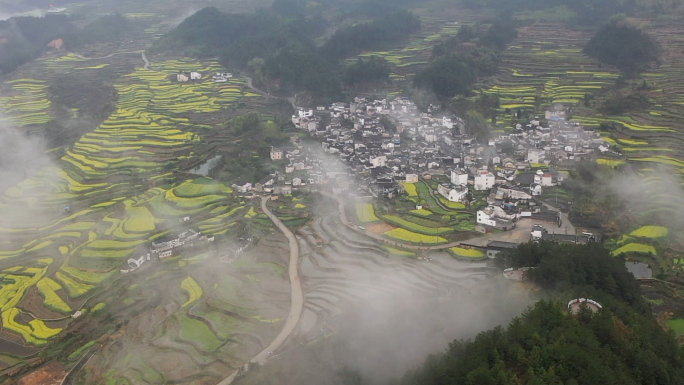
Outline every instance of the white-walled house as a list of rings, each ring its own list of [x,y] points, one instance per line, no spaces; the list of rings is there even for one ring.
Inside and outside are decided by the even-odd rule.
[[[417,174],[406,174],[405,176],[407,184],[408,183],[417,183],[419,180],[419,178]]]
[[[276,147],[271,147],[270,156],[271,160],[279,160],[283,159],[284,153],[285,152],[281,149]]]
[[[190,79],[193,80],[198,80],[202,79],[202,74],[193,71],[193,72],[190,73]]]
[[[495,178],[494,174],[488,171],[484,170],[479,170],[474,179],[474,189],[479,191],[484,190],[488,190],[494,187],[495,183]]]
[[[496,226],[496,220],[495,220],[492,215],[494,213],[486,210],[481,210],[477,211],[476,221],[478,224],[482,224],[493,227]]]
[[[454,125],[453,119],[450,117],[444,116],[442,119],[442,126],[449,129],[453,129]]]
[[[466,199],[466,196],[468,192],[468,187],[460,185],[444,184],[439,184],[438,187],[438,192],[448,200],[451,202],[460,202]]]
[[[550,174],[538,173],[534,178],[534,183],[536,183],[544,187],[548,187],[555,186],[558,184],[556,178],[555,178]]]
[[[385,155],[381,155],[370,158],[370,162],[374,168],[379,167],[385,167],[387,164],[387,156]]]
[[[468,184],[468,173],[464,170],[460,169],[456,169],[451,171],[450,179],[452,184],[457,185],[462,185],[464,186]]]
[[[534,164],[543,163],[541,162],[544,158],[544,150],[542,149],[534,148],[530,148],[528,151],[527,157],[529,163]]]

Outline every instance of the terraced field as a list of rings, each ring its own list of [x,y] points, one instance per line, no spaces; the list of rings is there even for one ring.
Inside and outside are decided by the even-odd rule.
[[[434,4],[427,2],[413,8],[412,11],[421,18],[421,33],[400,44],[395,48],[384,51],[377,51],[365,52],[347,61],[352,62],[360,58],[367,58],[373,56],[384,58],[389,64],[391,69],[390,78],[393,85],[388,96],[397,96],[410,78],[428,65],[432,52],[432,46],[456,34],[461,25],[467,23],[471,23],[485,18],[485,15],[471,9],[462,9],[451,6],[446,7],[440,6],[440,12],[436,13]]]
[[[430,262],[421,262],[413,259],[411,253],[396,249],[388,249],[369,239],[359,238],[358,234],[337,222],[333,213],[314,219],[307,227],[299,231],[300,250],[303,255],[301,266],[303,288],[306,294],[305,308],[301,323],[301,336],[307,338],[319,335],[319,327],[322,322],[332,323],[334,318],[346,304],[390,293],[398,295],[402,293],[422,293],[429,296],[447,290],[459,288],[468,288],[481,281],[485,276],[485,264],[481,262],[460,262],[445,253],[434,253]],[[322,240],[325,246],[320,248],[318,240]]]
[[[574,105],[583,100],[585,93],[591,93],[613,84],[619,75],[617,71],[600,67],[597,62],[584,56],[581,52],[584,43],[590,38],[590,34],[585,32],[572,31],[554,24],[538,24],[519,28],[519,35],[503,54],[499,74],[481,84],[481,92],[499,96],[501,103],[498,124],[507,125],[512,115],[519,109],[539,114],[550,104],[557,102]],[[587,123],[595,123],[596,120],[578,119]]]
[[[2,308],[3,330],[16,335],[21,343],[42,346],[70,323],[67,317],[73,311],[92,306],[87,300],[119,274],[118,270],[128,258],[145,249],[149,241],[170,234],[179,227],[179,218],[192,217],[191,221],[180,227],[193,227],[208,235],[227,235],[249,209],[244,201],[237,197],[229,187],[204,178],[179,182],[175,171],[195,158],[194,149],[203,140],[191,130],[198,128],[186,115],[200,116],[225,110],[244,96],[239,78],[230,83],[213,83],[210,79],[186,84],[177,83],[169,77],[179,71],[192,70],[207,74],[219,69],[215,62],[202,63],[188,60],[170,60],[156,64],[152,70],[139,69],[125,76],[114,85],[118,93],[117,110],[99,126],[79,139],[55,165],[38,170],[0,196],[0,260],[4,269],[2,289],[6,291],[6,300]],[[50,119],[45,83],[41,80],[17,79],[8,83],[9,93],[0,99],[0,109],[20,126],[32,126]],[[97,71],[107,67],[71,55],[45,58],[48,70]]]
[[[636,223],[668,225],[672,213],[684,209],[680,191],[684,167],[684,145],[682,133],[684,129],[684,102],[683,98],[684,77],[679,69],[684,63],[684,38],[681,33],[681,26],[665,18],[656,20],[636,20],[663,47],[660,64],[634,81],[635,86],[645,81],[648,89],[646,93],[653,106],[645,110],[622,115],[604,116],[583,104],[584,93],[591,94],[614,84],[618,74],[617,70],[601,65],[581,54],[582,47],[591,36],[588,32],[574,31],[559,25],[539,23],[519,29],[519,36],[503,54],[500,73],[482,83],[480,91],[501,97],[501,107],[498,113],[498,123],[501,130],[511,130],[510,116],[519,109],[542,115],[550,102],[561,102],[573,108],[573,119],[591,127],[598,127],[600,123],[618,123],[620,128],[602,134],[607,142],[619,150],[623,156],[597,159],[599,163],[608,167],[617,167],[628,162],[639,172],[634,182],[643,186],[643,199],[632,207]],[[670,231],[677,238],[678,231]]]
[[[11,123],[23,126],[42,124],[49,122],[51,118],[49,111],[51,104],[47,94],[47,84],[41,80],[20,78],[6,82],[8,86],[8,90],[2,94],[6,96],[0,96],[0,110],[3,111],[5,116],[0,119],[0,124],[7,125]]]
[[[113,383],[157,384],[167,382],[182,384],[203,383],[217,383],[264,348],[278,333],[289,310],[289,282],[285,270],[289,251],[287,239],[279,233],[263,239],[251,250],[231,264],[221,262],[217,259],[204,259],[201,264],[183,265],[177,262],[185,260],[165,260],[162,274],[151,275],[126,288],[126,296],[134,300],[125,307],[138,310],[138,315],[129,318],[125,332],[105,343],[83,369],[79,378],[86,383],[94,383],[103,377]],[[122,304],[114,303],[109,311],[115,317],[123,313]]]

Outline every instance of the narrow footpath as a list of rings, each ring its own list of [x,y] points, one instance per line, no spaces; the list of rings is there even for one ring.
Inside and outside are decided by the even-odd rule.
[[[288,269],[290,281],[291,299],[290,311],[284,326],[276,338],[261,352],[251,359],[250,363],[264,364],[273,353],[281,346],[294,330],[299,322],[302,313],[304,298],[300,280],[298,274],[298,267],[299,249],[296,237],[268,208],[267,203],[270,197],[261,197],[261,206],[263,211],[272,221],[281,232],[288,238],[290,249],[290,256]],[[234,380],[239,371],[236,371],[217,385],[228,385]]]

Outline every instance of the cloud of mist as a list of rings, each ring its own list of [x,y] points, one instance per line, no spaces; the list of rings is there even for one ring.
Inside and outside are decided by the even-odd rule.
[[[656,165],[652,169],[637,171],[629,169],[625,172],[614,176],[610,183],[610,190],[624,201],[629,212],[639,216],[645,220],[650,220],[657,224],[670,227],[671,232],[681,232],[684,228],[684,217],[677,215],[679,208],[684,207],[684,191],[679,171],[670,167]]]
[[[311,343],[304,343],[282,353],[257,371],[236,382],[240,385],[250,384],[309,385],[319,384],[342,385],[347,384],[349,372],[362,379],[361,384],[386,384],[400,378],[407,372],[421,365],[428,355],[444,352],[453,340],[470,339],[480,332],[501,325],[507,325],[510,320],[519,314],[536,299],[516,285],[502,278],[496,278],[478,287],[477,291],[456,290],[448,295],[436,291],[432,297],[423,293],[408,294],[404,292],[391,293],[357,301],[342,308],[342,312],[327,323],[336,333],[329,337],[322,337]]]
[[[400,377],[407,370],[421,364],[428,355],[444,351],[449,343],[456,339],[466,339],[474,337],[477,333],[509,322],[512,317],[517,315],[532,302],[530,298],[517,291],[510,282],[498,280],[491,283],[499,294],[480,295],[472,292],[458,291],[447,297],[433,298],[418,294],[410,295],[389,295],[357,303],[348,313],[341,316],[340,336],[349,341],[346,347],[335,358],[342,362],[347,362],[348,367],[359,371],[364,378],[374,383],[380,383],[392,377]]]
[[[13,126],[9,124],[0,124],[0,192],[4,192],[6,189],[15,185],[29,176],[31,172],[43,167],[53,164],[45,153],[46,149],[44,141],[39,138],[29,136]],[[4,118],[0,114],[0,119]]]
[[[454,339],[470,339],[480,332],[508,322],[536,300],[537,296],[498,275],[489,279],[484,278],[484,263],[469,263],[457,261],[446,255],[432,255],[434,262],[413,261],[371,255],[369,238],[355,235],[337,222],[339,216],[336,202],[326,200],[312,206],[316,218],[322,218],[320,228],[314,223],[310,225],[313,232],[324,238],[327,230],[337,232],[323,249],[304,247],[300,249],[304,259],[309,259],[308,252],[316,253],[319,264],[303,261],[300,274],[307,300],[306,310],[322,307],[326,310],[318,312],[319,325],[288,343],[279,354],[262,367],[250,372],[235,383],[241,385],[288,385],[315,384],[346,385],[352,376],[360,376],[362,384],[384,384],[401,377],[408,371],[422,364],[428,355],[443,352]],[[326,333],[312,341],[310,336],[317,333],[324,320]],[[328,156],[323,156],[326,169],[339,165]]]

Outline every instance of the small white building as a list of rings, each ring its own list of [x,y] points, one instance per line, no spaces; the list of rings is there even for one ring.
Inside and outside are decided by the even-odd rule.
[[[381,167],[385,167],[387,164],[387,156],[385,155],[378,155],[380,156],[371,157],[370,162],[374,168]]]
[[[542,187],[540,184],[534,183],[530,185],[530,191],[532,196],[538,196],[542,195],[543,191]]]
[[[279,160],[283,159],[284,153],[285,152],[281,149],[276,147],[271,146],[270,156],[271,160]]]
[[[543,162],[541,162],[544,158],[544,150],[542,149],[535,148],[531,148],[528,150],[527,159],[528,157],[528,162],[532,164],[538,164]]]
[[[474,179],[474,189],[478,191],[488,190],[494,187],[495,183],[495,178],[494,174],[486,170],[479,170]]]
[[[451,202],[460,202],[466,199],[466,196],[468,192],[468,187],[460,185],[444,184],[439,184],[438,187],[438,192],[447,199]]]
[[[417,174],[406,174],[405,176],[407,184],[408,183],[417,183],[419,180],[419,178]]]
[[[189,77],[187,75],[180,73],[182,74],[177,74],[177,81],[180,82],[185,82],[189,81]]]
[[[217,83],[223,83],[228,81],[229,79],[233,77],[232,73],[222,72],[224,73],[219,72],[213,75],[212,76],[212,80]]]
[[[190,79],[193,80],[198,80],[202,79],[202,75],[201,73],[195,72],[194,71],[190,73]]]
[[[468,174],[465,170],[461,169],[457,169],[451,171],[450,179],[452,184],[456,185],[460,185],[464,186],[468,184]]]
[[[534,183],[538,184],[544,187],[548,187],[555,186],[558,184],[556,178],[553,177],[553,175],[544,173],[540,171],[538,171],[534,178]]]
[[[486,210],[481,210],[477,211],[476,222],[479,224],[481,224],[494,227],[495,225],[496,227],[496,221],[493,217],[493,211],[485,209]]]
[[[450,117],[444,116],[442,119],[442,126],[449,129],[453,129],[454,125],[453,119]]]

